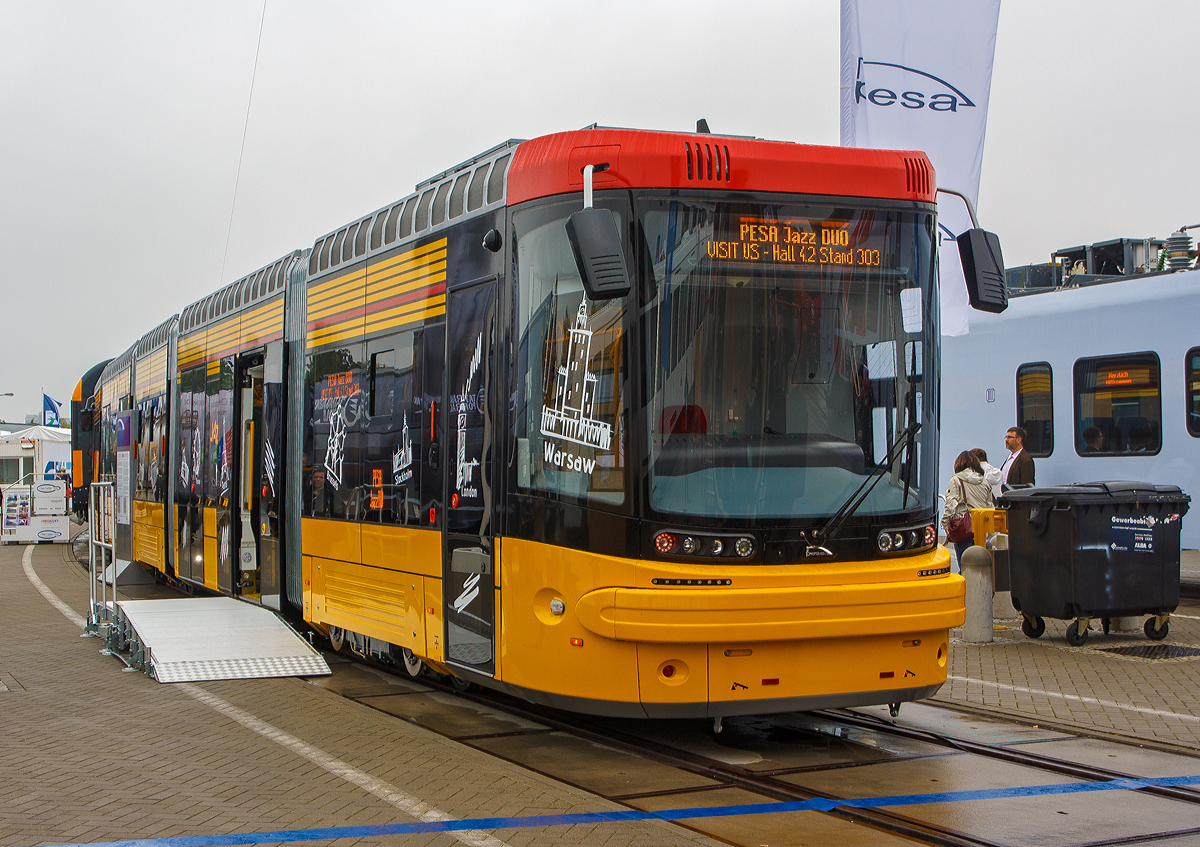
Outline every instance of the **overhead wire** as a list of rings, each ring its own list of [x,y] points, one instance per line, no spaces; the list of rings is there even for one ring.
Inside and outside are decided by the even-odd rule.
[[[228,254],[228,250],[231,238],[232,226],[240,181],[240,174],[244,158],[245,145],[248,132],[248,125],[253,98],[259,58],[268,0],[263,0],[257,44],[247,105],[233,195],[219,280],[219,285],[224,285],[224,275]]]

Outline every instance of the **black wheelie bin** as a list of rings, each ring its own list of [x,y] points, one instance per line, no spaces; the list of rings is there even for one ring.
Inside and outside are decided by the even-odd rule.
[[[1123,480],[1048,487],[1019,488],[1004,492],[998,504],[1007,514],[1012,604],[1023,615],[1022,631],[1031,638],[1041,637],[1045,629],[1044,617],[1073,621],[1066,630],[1066,641],[1076,647],[1086,642],[1090,618],[1101,618],[1106,634],[1111,618],[1150,615],[1143,630],[1154,641],[1167,637],[1169,617],[1179,603],[1181,519],[1189,509],[1190,498],[1177,487]]]

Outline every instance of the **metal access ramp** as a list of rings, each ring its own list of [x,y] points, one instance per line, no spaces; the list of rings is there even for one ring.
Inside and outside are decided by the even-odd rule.
[[[270,610],[228,597],[118,601],[108,641],[118,654],[128,652],[127,664],[144,670],[160,683],[231,679],[327,675],[331,673],[323,657]]]

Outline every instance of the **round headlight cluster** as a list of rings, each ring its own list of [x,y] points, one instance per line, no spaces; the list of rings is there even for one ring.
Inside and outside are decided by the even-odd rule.
[[[920,549],[935,544],[937,536],[935,527],[931,524],[921,527],[900,529],[902,530],[885,530],[878,535],[877,545],[880,552],[886,553]]]
[[[744,536],[729,538],[687,535],[669,531],[661,531],[655,535],[653,541],[655,549],[660,553],[701,557],[718,557],[727,558],[734,556],[741,558],[750,558],[755,553],[755,543],[753,538]]]

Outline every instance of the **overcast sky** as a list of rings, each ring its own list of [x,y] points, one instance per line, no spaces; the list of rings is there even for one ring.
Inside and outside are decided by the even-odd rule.
[[[590,124],[690,131],[702,116],[715,131],[818,144],[838,144],[839,12],[838,2],[583,2],[324,3],[272,0],[262,2],[65,2],[0,0],[0,395],[0,419],[16,422],[41,411],[41,390],[66,403],[82,373],[204,294],[412,191],[414,184],[508,138],[527,138]],[[1009,266],[1045,260],[1054,248],[1118,237],[1164,237],[1181,225],[1200,223],[1200,2],[1002,1],[979,208],[983,225],[999,233]]]

